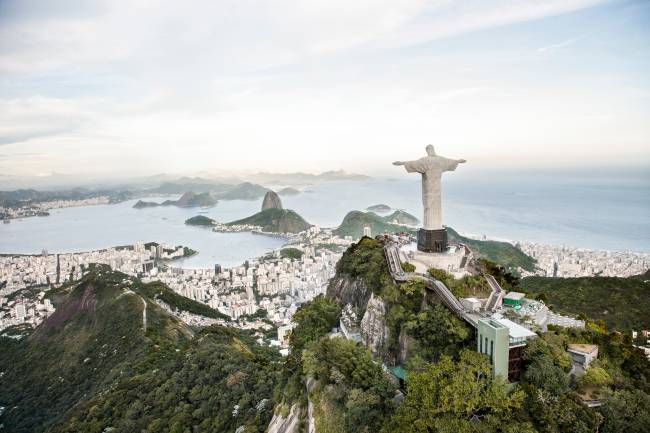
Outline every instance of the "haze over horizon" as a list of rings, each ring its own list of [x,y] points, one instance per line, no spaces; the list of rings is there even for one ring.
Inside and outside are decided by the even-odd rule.
[[[356,173],[400,175],[389,162],[422,157],[425,144],[433,143],[441,155],[469,160],[473,170],[533,168],[608,167],[647,166],[650,159],[650,4],[642,1],[602,1],[598,0],[463,2],[409,0],[402,2],[319,2],[199,1],[181,5],[144,1],[124,2],[59,0],[50,2],[10,1],[0,2],[0,173],[10,176],[44,176],[54,173],[76,176],[148,175],[157,173],[242,172],[317,172],[340,169]]]

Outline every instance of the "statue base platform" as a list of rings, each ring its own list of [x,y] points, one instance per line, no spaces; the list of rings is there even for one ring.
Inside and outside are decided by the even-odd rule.
[[[430,253],[443,253],[447,251],[448,247],[448,240],[446,228],[435,230],[419,229],[417,236],[417,247],[418,251]]]

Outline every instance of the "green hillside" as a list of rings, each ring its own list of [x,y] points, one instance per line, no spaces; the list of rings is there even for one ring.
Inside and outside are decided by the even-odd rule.
[[[216,319],[221,319],[229,321],[230,317],[221,313],[217,310],[212,308],[205,304],[193,300],[178,294],[164,284],[158,281],[154,281],[149,283],[144,284],[139,280],[134,280],[131,287],[139,293],[145,295],[150,299],[162,301],[173,309],[179,311],[183,311],[194,314]]]
[[[215,326],[201,330],[185,348],[173,354],[170,361],[154,369],[126,378],[104,393],[95,395],[77,406],[64,421],[55,427],[52,432],[184,432],[206,433],[211,432],[264,432],[272,416],[274,406],[273,389],[279,376],[279,365],[281,358],[277,350],[257,345],[252,337],[239,330]]]
[[[400,210],[396,210],[391,214],[382,218],[389,223],[402,224],[414,226],[420,223],[419,219],[407,212]]]
[[[536,262],[535,260],[510,243],[504,242],[487,240],[485,241],[471,239],[460,235],[450,227],[447,227],[448,237],[450,243],[462,243],[467,245],[474,253],[478,258],[485,258],[498,264],[510,271],[514,271],[518,268],[522,268],[528,271],[534,271]]]
[[[528,277],[521,280],[520,285],[520,290],[536,297],[541,297],[555,310],[572,315],[583,314],[593,320],[603,320],[608,328],[620,330],[643,329],[650,329],[650,284],[647,279],[636,277],[627,278],[605,277],[557,278],[535,277]]]
[[[247,332],[216,326],[201,330],[198,334],[170,315],[152,300],[156,297],[173,306],[200,314],[208,307],[175,294],[160,283],[145,285],[125,275],[98,266],[78,283],[51,293],[58,309],[30,335],[18,341],[0,337],[0,405],[6,408],[0,419],[0,430],[15,433],[64,432],[92,432],[233,431],[244,425],[247,432],[263,432],[271,417],[274,404],[272,389],[277,378],[276,364],[281,358],[275,349],[258,346]],[[144,330],[143,313],[145,303],[147,323]],[[233,416],[233,407],[238,404],[241,411]]]
[[[520,381],[509,385],[492,375],[489,358],[475,352],[476,338],[469,326],[440,304],[436,297],[415,280],[394,284],[389,277],[381,243],[374,239],[364,238],[347,250],[337,266],[336,276],[331,280],[326,297],[302,305],[294,317],[298,317],[291,341],[298,367],[292,369],[315,378],[310,397],[318,431],[443,432],[502,433],[647,432],[650,409],[650,363],[642,351],[634,348],[629,337],[596,327],[577,329],[555,328],[529,341],[523,352],[523,373]],[[367,365],[368,351],[325,335],[331,325],[326,313],[347,305],[355,306],[361,316],[371,294],[383,301],[382,315],[373,307],[373,337],[383,344],[375,352],[375,363],[385,363],[393,372],[405,378],[405,397],[396,405],[387,404],[391,394],[378,378],[373,378],[372,366]],[[576,381],[570,380],[571,362],[566,350],[569,343],[598,344],[600,354],[586,375]],[[588,391],[604,402],[600,408],[588,408],[578,399]],[[384,325],[389,329],[386,338],[376,339]]]
[[[18,342],[0,339],[0,371],[5,372],[0,378],[0,405],[10,408],[1,416],[6,432],[43,432],[65,417],[78,402],[119,382],[121,378],[139,374],[165,361],[173,349],[184,347],[192,333],[147,298],[135,293],[128,293],[121,274],[98,272],[89,273],[80,283],[69,288],[69,293],[61,292],[64,296],[55,313],[42,323],[32,335]],[[143,299],[147,304],[147,332],[143,328]]]
[[[187,225],[202,226],[211,226],[215,224],[215,220],[212,219],[208,217],[202,215],[198,215],[190,218],[185,221],[186,226]]]
[[[262,227],[264,231],[276,233],[298,233],[307,229],[312,226],[293,210],[272,208],[257,213],[249,217],[227,223],[227,225],[253,225]]]
[[[372,236],[383,233],[396,233],[410,231],[402,226],[390,223],[385,220],[373,212],[351,211],[344,218],[338,228],[334,230],[334,233],[340,236],[352,236],[354,239],[363,237],[363,230],[366,226],[370,227]]]

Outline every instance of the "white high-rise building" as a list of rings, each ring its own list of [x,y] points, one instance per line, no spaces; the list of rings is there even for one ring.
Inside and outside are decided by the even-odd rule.
[[[21,303],[17,303],[15,306],[15,313],[17,318],[23,321],[26,315],[26,309],[25,305]]]

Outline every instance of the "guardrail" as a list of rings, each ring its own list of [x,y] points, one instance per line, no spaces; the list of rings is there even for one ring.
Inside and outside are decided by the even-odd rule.
[[[492,275],[486,274],[484,276],[489,285],[492,290],[485,307],[486,311],[493,311],[496,309],[498,302],[502,299],[504,292],[496,280]]]
[[[386,257],[392,277],[396,281],[402,282],[411,279],[417,279],[423,281],[428,289],[434,291],[448,308],[461,317],[473,324],[472,322],[465,317],[467,313],[462,304],[444,284],[440,281],[423,274],[412,272],[404,272],[397,248],[391,245],[388,245],[384,247]]]

